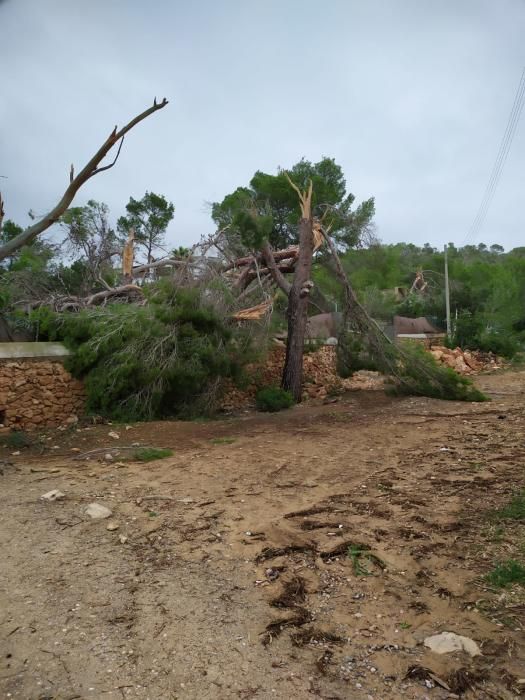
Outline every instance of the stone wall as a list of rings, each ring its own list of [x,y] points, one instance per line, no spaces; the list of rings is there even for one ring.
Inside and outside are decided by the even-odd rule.
[[[83,413],[84,401],[84,390],[81,382],[73,378],[59,360],[42,359],[0,360],[0,423],[5,427],[33,430],[45,427],[55,427],[75,423],[78,415]]]

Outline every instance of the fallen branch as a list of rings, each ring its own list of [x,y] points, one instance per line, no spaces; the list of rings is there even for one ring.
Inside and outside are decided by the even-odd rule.
[[[58,221],[70,205],[78,191],[88,180],[99,173],[112,168],[118,159],[125,135],[139,123],[149,116],[167,105],[168,101],[164,98],[159,104],[155,99],[153,105],[134,118],[119,131],[115,128],[95,154],[74,178],[73,166],[70,171],[70,183],[57,205],[47,214],[34,224],[0,247],[0,260],[4,259],[22,247],[29,244],[39,235]],[[117,143],[119,144],[115,159],[109,164],[100,168],[100,163]]]
[[[235,259],[222,269],[224,273],[232,269],[254,264],[257,261],[261,261],[264,257],[262,252],[255,256],[251,255]],[[276,261],[279,261],[288,258],[297,258],[299,253],[299,246],[294,245],[282,250],[273,251],[273,256]]]
[[[97,448],[86,452],[71,458],[75,461],[85,459],[89,459],[89,457],[98,453],[109,453],[113,451],[129,450],[150,449],[167,449],[165,448],[157,448],[153,446],[149,445],[118,446],[113,445],[107,447]]]

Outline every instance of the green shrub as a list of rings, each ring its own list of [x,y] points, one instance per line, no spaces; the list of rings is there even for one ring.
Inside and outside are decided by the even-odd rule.
[[[498,563],[493,570],[486,575],[485,579],[489,584],[499,588],[506,587],[515,583],[525,586],[525,566],[515,560],[510,559],[505,562]]]
[[[463,311],[455,322],[455,331],[450,343],[446,343],[451,347],[459,347],[463,349],[478,350],[489,352],[508,358],[514,357],[519,351],[521,346],[519,333],[513,331],[509,328],[500,327],[488,329],[486,320],[468,311]]]
[[[171,449],[159,448],[151,448],[145,447],[143,448],[139,448],[132,453],[133,459],[143,462],[147,462],[165,458],[169,457],[173,455],[173,451]]]
[[[295,403],[291,393],[278,387],[266,387],[259,390],[256,395],[256,403],[258,410],[266,412],[277,412],[281,410],[289,408]]]
[[[515,495],[507,505],[494,512],[494,517],[498,520],[525,520],[525,490],[521,493]]]
[[[484,331],[477,336],[477,349],[486,352],[490,352],[510,359],[516,355],[520,348],[520,344],[517,337],[509,331],[493,331]]]
[[[62,340],[73,352],[66,365],[73,375],[84,379],[88,411],[123,421],[129,421],[173,416],[190,417],[212,410],[224,378],[236,379],[248,355],[249,343],[240,333],[234,336],[208,302],[200,298],[198,292],[177,290],[169,280],[164,280],[147,291],[150,302],[143,306],[120,304],[87,309],[78,313],[54,314],[47,309],[37,313],[41,335],[46,334],[49,338]]]
[[[17,450],[30,447],[32,444],[32,440],[24,431],[20,430],[14,430],[8,434],[6,438],[5,443],[8,448]]]

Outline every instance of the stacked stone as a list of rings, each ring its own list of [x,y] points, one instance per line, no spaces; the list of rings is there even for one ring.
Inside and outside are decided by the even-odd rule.
[[[60,361],[44,360],[25,360],[13,361],[0,361],[0,422],[4,427],[28,430],[74,424],[83,411],[85,396],[82,383],[71,376]]]

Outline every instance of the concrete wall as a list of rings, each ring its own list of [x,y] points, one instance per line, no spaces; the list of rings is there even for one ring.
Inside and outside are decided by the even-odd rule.
[[[13,349],[16,359],[5,358],[6,352],[0,353],[4,358],[0,360],[0,424],[5,427],[32,430],[45,427],[55,427],[76,423],[78,415],[83,413],[85,396],[82,383],[72,377],[63,365],[60,357],[16,357],[20,352]],[[34,353],[37,348],[31,347],[26,354]]]

